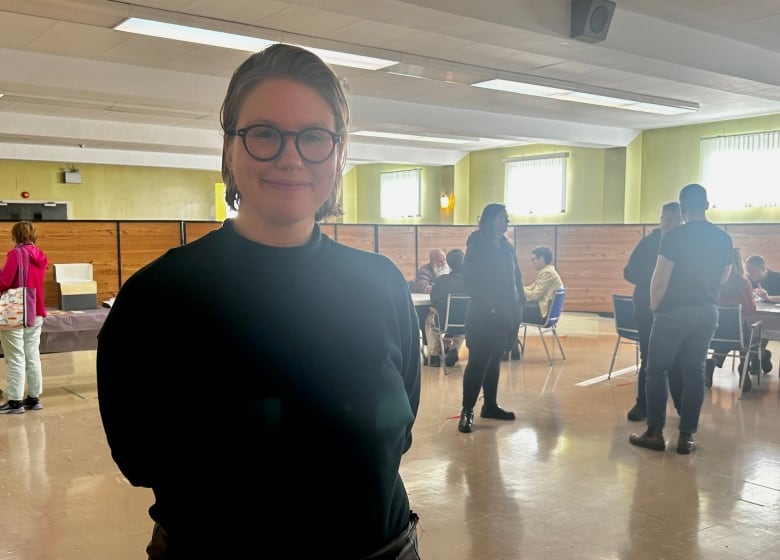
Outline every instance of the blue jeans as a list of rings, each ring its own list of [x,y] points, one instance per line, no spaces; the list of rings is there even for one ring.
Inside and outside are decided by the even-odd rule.
[[[713,304],[684,306],[665,312],[655,313],[648,351],[646,390],[648,427],[661,429],[665,426],[667,402],[667,374],[678,363],[683,381],[680,414],[680,432],[696,433],[698,425],[699,417],[704,398],[704,371],[709,345],[717,327],[718,315],[717,306]]]

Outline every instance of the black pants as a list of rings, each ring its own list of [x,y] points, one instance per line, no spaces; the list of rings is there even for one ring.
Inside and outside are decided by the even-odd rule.
[[[417,530],[419,518],[416,513],[410,511],[410,521],[407,527],[387,544],[372,554],[362,560],[420,560],[418,549]],[[169,554],[167,534],[160,524],[155,522],[151,539],[146,549],[148,560],[163,560],[176,557]]]
[[[474,350],[470,348],[468,361],[463,377],[463,385],[462,408],[473,409],[477,401],[481,387],[483,394],[484,406],[489,407],[497,406],[497,392],[501,360],[503,352],[493,353],[482,350]]]
[[[653,324],[653,316],[652,311],[648,308],[636,309],[635,314],[635,318],[639,332],[640,364],[637,381],[637,403],[642,409],[646,409],[646,392],[647,360],[650,336]],[[669,369],[667,376],[670,395],[673,401],[676,410],[679,412],[681,408],[683,385],[682,372],[680,367],[676,364],[670,371]]]

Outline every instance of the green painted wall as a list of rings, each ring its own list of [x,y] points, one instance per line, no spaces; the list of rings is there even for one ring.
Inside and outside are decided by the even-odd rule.
[[[618,183],[621,189],[624,183],[625,163],[619,163],[619,169],[609,171],[606,167],[616,158],[608,158],[604,150],[600,149],[543,145],[530,145],[517,147],[474,152],[470,154],[469,197],[469,223],[475,223],[484,206],[492,202],[504,202],[504,159],[508,158],[565,152],[569,154],[567,166],[566,211],[552,216],[512,215],[511,219],[514,224],[606,223],[622,222],[622,205],[617,213],[609,209],[615,204],[605,205],[605,182],[609,181],[611,190],[615,189]]]
[[[469,189],[470,165],[471,157],[467,155],[454,165],[454,218],[453,223],[462,225],[471,223],[469,219],[470,192]]]
[[[740,134],[780,130],[780,114],[762,117],[758,117],[647,131],[643,132],[641,167],[640,222],[657,222],[660,206],[669,201],[676,200],[681,187],[689,183],[699,181],[699,139],[716,136]],[[770,207],[728,211],[714,210],[708,212],[708,219],[720,223],[763,222],[773,222],[780,221],[780,207]],[[776,191],[780,191],[780,185],[766,186]]]
[[[148,167],[78,164],[82,179],[82,184],[64,184],[62,175],[66,165],[58,163],[0,160],[0,200],[19,202],[25,202],[20,193],[25,191],[30,193],[28,201],[47,201],[68,202],[70,220],[130,220],[139,219],[162,220],[212,220],[216,218],[214,185],[222,180],[219,172]]]
[[[399,222],[380,218],[379,198],[380,173],[385,172],[413,169],[421,169],[421,217],[405,219],[400,223],[413,224],[434,224],[449,223],[444,219],[446,212],[440,208],[440,197],[442,193],[452,193],[453,172],[442,167],[396,164],[368,164],[357,167],[356,190],[357,223],[399,223]]]
[[[344,175],[342,187],[342,205],[344,214],[341,220],[335,220],[345,223],[357,223],[357,168],[354,167]]]
[[[624,223],[641,223],[640,217],[641,203],[641,188],[642,160],[643,134],[639,134],[629,145],[626,150],[626,172],[624,206]]]

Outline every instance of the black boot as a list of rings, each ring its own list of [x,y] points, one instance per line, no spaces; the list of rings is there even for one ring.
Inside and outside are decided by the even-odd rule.
[[[485,418],[503,420],[515,420],[515,416],[514,412],[507,411],[496,405],[490,406],[486,405],[481,408],[481,417]]]
[[[474,414],[472,409],[463,408],[461,412],[460,418],[458,426],[458,430],[463,433],[472,433],[473,420]]]
[[[767,349],[762,350],[761,363],[761,369],[764,374],[768,374],[772,371],[773,367],[771,360],[772,353]]]
[[[630,421],[642,421],[646,420],[647,416],[645,406],[637,400],[634,406],[627,414],[627,419]]]
[[[715,361],[711,358],[706,359],[705,372],[705,387],[710,388],[713,382],[713,377],[715,366]]]
[[[630,443],[637,446],[658,451],[664,451],[666,444],[661,429],[648,427],[645,433],[641,434],[632,434],[629,439]]]
[[[696,450],[697,445],[693,438],[692,434],[680,431],[677,446],[677,453],[682,454],[688,454]]]

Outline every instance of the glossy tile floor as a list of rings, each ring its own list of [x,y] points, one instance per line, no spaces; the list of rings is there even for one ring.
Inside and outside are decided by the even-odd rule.
[[[472,435],[457,432],[463,368],[460,362],[446,376],[441,369],[423,367],[422,401],[415,430],[415,441],[401,468],[415,509],[421,516],[420,547],[423,560],[607,559],[644,560],[677,559],[736,560],[780,558],[780,400],[778,366],[752,391],[739,400],[729,358],[723,370],[716,370],[713,388],[707,392],[698,436],[699,450],[689,457],[676,454],[676,415],[672,412],[665,434],[672,447],[663,454],[630,446],[628,435],[644,427],[624,418],[635,399],[635,372],[633,346],[622,344],[612,380],[599,380],[607,371],[615,340],[611,320],[583,314],[565,314],[559,326],[567,359],[549,366],[537,334],[529,332],[525,359],[503,364],[499,403],[517,413],[514,423],[477,419]],[[151,525],[146,512],[152,492],[131,487],[116,469],[107,450],[97,408],[93,351],[44,355],[44,410],[16,416],[0,416],[0,560],[142,560]],[[774,356],[780,356],[780,343],[771,342]],[[0,364],[0,379],[4,379],[5,366]]]

